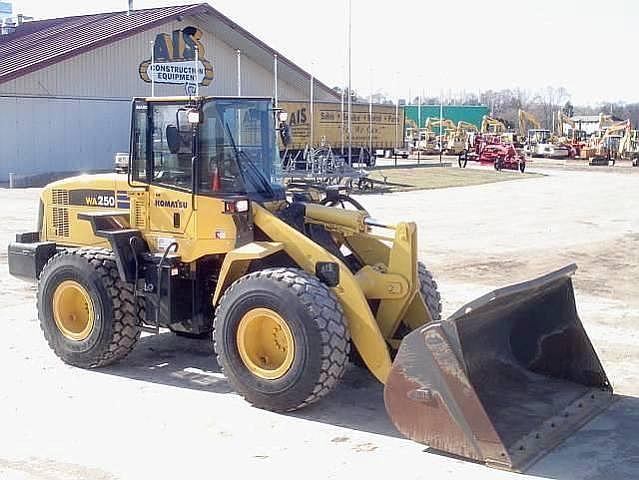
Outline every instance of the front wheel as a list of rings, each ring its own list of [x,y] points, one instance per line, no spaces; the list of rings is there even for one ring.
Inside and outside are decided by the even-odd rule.
[[[220,301],[214,322],[214,345],[219,363],[232,386],[249,402],[257,407],[277,411],[292,411],[316,402],[334,388],[344,373],[350,348],[350,335],[341,305],[331,290],[315,277],[295,268],[271,268],[251,273],[239,279],[229,287]]]
[[[38,286],[37,305],[41,328],[48,343],[57,356],[67,363],[76,366],[86,368],[105,366],[123,358],[132,350],[140,335],[140,322],[144,315],[140,300],[134,296],[133,286],[120,280],[113,254],[108,250],[92,248],[83,248],[59,253],[50,259],[43,269]]]
[[[420,292],[425,302],[431,317],[432,321],[439,321],[441,318],[442,307],[440,294],[438,290],[438,286],[433,275],[422,262],[418,262],[418,276],[420,284]]]

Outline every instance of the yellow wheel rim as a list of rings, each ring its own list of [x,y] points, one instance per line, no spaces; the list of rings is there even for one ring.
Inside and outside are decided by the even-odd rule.
[[[246,367],[256,376],[265,379],[276,379],[282,377],[290,368],[293,362],[295,350],[293,336],[289,327],[282,317],[273,310],[266,308],[255,308],[246,313],[240,321],[237,331],[237,343],[240,356]]]
[[[59,284],[53,295],[53,314],[56,325],[62,334],[67,338],[71,340],[80,341],[86,339],[92,331],[94,326],[94,312],[93,303],[87,290],[76,281],[66,280]]]

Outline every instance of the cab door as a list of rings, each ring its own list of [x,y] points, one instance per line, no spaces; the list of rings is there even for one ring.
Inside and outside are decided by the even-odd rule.
[[[186,120],[185,111],[183,105],[165,102],[149,103],[148,154],[149,206],[148,211],[149,231],[175,235],[185,235],[193,212],[193,165],[192,128]]]

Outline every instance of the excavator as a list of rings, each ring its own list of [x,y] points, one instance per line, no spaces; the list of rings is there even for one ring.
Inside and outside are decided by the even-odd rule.
[[[534,115],[519,108],[518,115],[519,131],[521,135],[525,135],[524,152],[533,157],[560,158],[566,158],[570,156],[570,150],[565,146],[553,141],[551,131],[546,129],[541,129],[541,123]]]
[[[442,120],[438,117],[428,117],[423,128],[420,131],[420,139],[418,143],[418,148],[424,153],[428,155],[439,154],[443,143],[442,138],[445,138],[445,132],[450,129],[454,129],[455,125],[451,120],[447,119]],[[440,129],[442,131],[441,138],[439,133]]]
[[[448,319],[441,319],[441,299],[433,275],[419,259],[418,225],[399,219],[377,219],[364,209],[339,209],[340,198],[321,204],[300,192],[290,198],[280,180],[276,136],[282,136],[285,117],[270,98],[218,97],[134,98],[131,108],[131,136],[128,173],[89,174],[49,183],[40,193],[37,228],[18,234],[7,250],[10,274],[36,284],[38,319],[48,345],[61,360],[78,368],[100,368],[125,359],[144,331],[154,335],[161,331],[208,338],[228,383],[254,407],[287,413],[324,400],[338,384],[350,361],[364,365],[384,387],[384,403],[391,419],[401,433],[432,448],[504,469],[521,470],[603,410],[612,400],[612,388],[577,314],[572,282],[575,264],[531,280],[497,290],[463,306]],[[205,411],[202,415],[220,415],[224,412]]]
[[[446,153],[453,155],[458,155],[468,149],[469,134],[475,134],[479,132],[477,126],[471,123],[463,121],[459,121],[454,130],[448,130],[446,146]]]
[[[621,159],[632,161],[632,166],[639,166],[639,130],[633,129],[626,129],[625,133],[620,142],[619,147],[619,155]]]
[[[504,122],[496,118],[485,115],[482,119],[480,130],[481,134],[501,134],[506,132],[507,128]]]
[[[570,149],[570,158],[580,157],[582,148],[586,145],[586,141],[585,132],[580,129],[580,124],[565,114],[559,109],[556,116],[556,135],[558,138],[558,143]],[[571,134],[568,138],[564,133],[564,126],[568,124],[571,128]]]
[[[582,157],[588,159],[591,164],[609,164],[610,161],[614,165],[615,161],[620,158],[631,143],[632,133],[631,124],[630,120],[611,123],[607,126],[603,132],[598,136],[593,137],[591,143],[582,149]]]

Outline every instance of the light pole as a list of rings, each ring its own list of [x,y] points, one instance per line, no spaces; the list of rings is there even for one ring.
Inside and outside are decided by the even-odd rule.
[[[309,88],[310,120],[310,126],[309,130],[310,138],[310,149],[313,150],[314,140],[314,75],[313,73],[315,64],[313,60],[311,63],[310,85]]]
[[[393,150],[394,161],[394,165],[397,166],[397,154],[396,152],[398,144],[398,126],[399,120],[398,122],[399,112],[399,91],[398,87],[399,83],[399,72],[395,72],[395,93],[396,97],[395,106],[395,136]]]
[[[278,56],[277,54],[273,54],[273,60],[274,82],[274,88],[273,90],[274,94],[274,98],[275,108],[278,108]]]
[[[348,96],[348,118],[347,122],[348,128],[348,165],[352,167],[352,92],[352,88],[351,84],[352,80],[352,0],[348,0],[348,50],[347,48],[348,56],[348,88],[347,92]]]
[[[372,110],[373,100],[373,72],[372,67],[369,70],[369,85],[370,89],[369,98],[369,164],[371,163],[372,153],[373,155],[372,148],[373,139],[372,122],[372,114],[373,108]]]
[[[440,90],[440,113],[439,136],[439,158],[440,164],[442,163],[443,145],[442,131],[443,129],[443,90]]]

